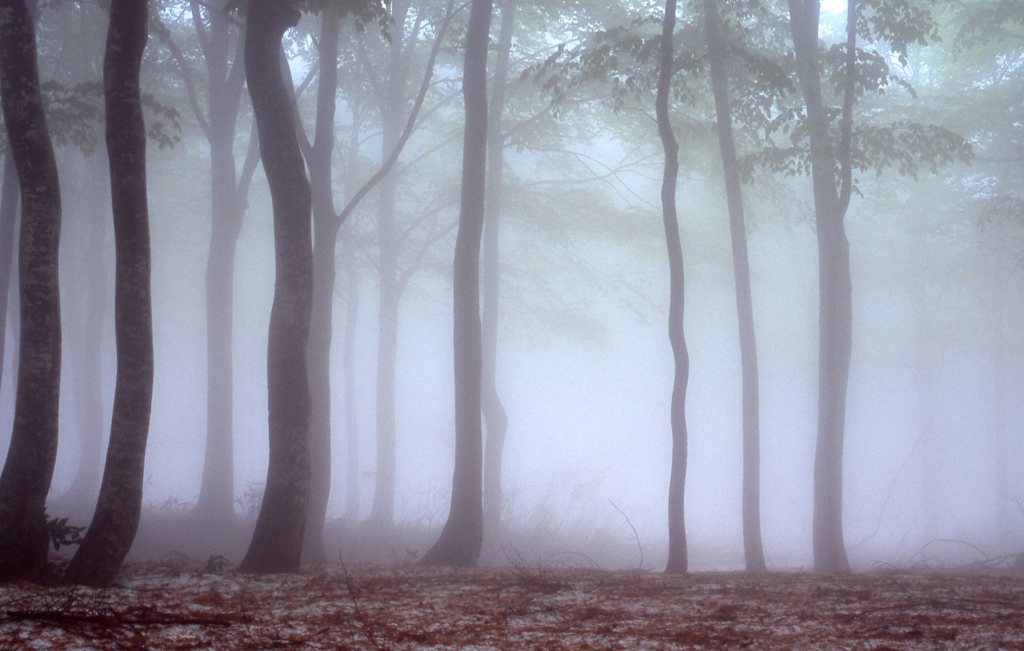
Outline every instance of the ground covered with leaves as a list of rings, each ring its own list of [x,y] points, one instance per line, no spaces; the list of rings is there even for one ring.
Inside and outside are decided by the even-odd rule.
[[[801,573],[775,573],[758,577],[737,573],[699,573],[688,576],[522,566],[466,570],[405,566],[339,565],[311,573],[288,576],[252,576],[238,574],[214,560],[205,566],[182,564],[128,566],[118,587],[107,589],[44,587],[25,583],[0,586],[0,635],[4,648],[335,648],[537,648],[554,649],[699,647],[856,648],[1024,648],[1024,578],[1008,574],[887,571],[836,577]]]

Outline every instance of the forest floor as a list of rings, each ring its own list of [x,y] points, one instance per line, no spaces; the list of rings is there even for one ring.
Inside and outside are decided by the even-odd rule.
[[[0,586],[0,645],[4,648],[213,648],[540,648],[549,649],[706,647],[711,648],[1024,648],[1024,577],[1002,573],[879,571],[853,575],[702,573],[675,577],[653,572],[608,571],[524,566],[459,570],[410,566],[339,565],[302,575],[244,576],[213,562],[206,567],[182,564],[139,564],[127,566],[116,588],[44,587],[23,583]]]

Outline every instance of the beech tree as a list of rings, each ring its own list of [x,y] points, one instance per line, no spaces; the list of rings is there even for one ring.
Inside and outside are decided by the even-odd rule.
[[[481,553],[483,530],[482,480],[483,449],[481,411],[482,353],[480,307],[480,253],[484,219],[487,146],[487,48],[492,10],[492,0],[472,0],[468,26],[463,74],[463,89],[465,112],[460,213],[453,270],[454,327],[453,332],[455,385],[455,458],[449,515],[438,540],[423,557],[423,563],[430,565],[475,566]]]
[[[674,61],[673,50],[673,38],[676,21],[676,0],[666,0],[660,45],[660,59],[655,106],[658,130],[665,156],[661,194],[662,211],[669,265],[670,290],[668,316],[668,333],[674,359],[674,377],[670,408],[672,439],[671,467],[668,500],[669,553],[665,571],[669,573],[685,573],[687,569],[687,554],[684,509],[684,496],[687,454],[687,429],[685,413],[685,404],[689,370],[689,359],[683,327],[684,291],[684,270],[676,203],[678,169],[678,145],[672,129],[668,105]]]
[[[143,117],[140,88],[140,66],[148,35],[148,3],[132,0],[112,0],[104,66],[104,89],[106,112],[106,138],[110,169],[116,257],[115,290],[115,324],[117,347],[117,374],[110,439],[96,511],[85,537],[65,574],[66,581],[104,587],[112,582],[130,548],[138,526],[141,511],[144,462],[151,410],[153,379],[152,313],[150,295],[150,249],[146,182],[146,129]]]
[[[245,54],[246,76],[259,134],[260,152],[272,196],[276,277],[268,340],[269,456],[266,485],[251,543],[240,568],[248,573],[293,572],[299,568],[308,507],[310,480],[309,434],[310,405],[306,350],[310,327],[313,280],[313,267],[310,190],[294,125],[293,108],[281,69],[282,36],[299,21],[300,13],[292,3],[275,0],[252,0],[247,10]]]
[[[0,479],[0,580],[40,579],[45,571],[49,539],[46,528],[45,501],[52,477],[57,447],[61,349],[61,335],[58,260],[61,208],[58,174],[43,107],[38,74],[34,18],[25,0],[3,0],[0,4],[0,94],[8,141],[18,173],[22,208],[19,244],[19,288],[21,317],[18,372],[14,420],[10,446]]]
[[[765,564],[761,537],[760,514],[760,452],[758,364],[745,219],[741,180],[733,131],[726,63],[727,51],[717,4],[714,0],[704,0],[704,20],[709,72],[715,107],[717,130],[726,188],[736,295],[742,374],[743,506],[743,535],[746,569],[752,572],[764,572]]]

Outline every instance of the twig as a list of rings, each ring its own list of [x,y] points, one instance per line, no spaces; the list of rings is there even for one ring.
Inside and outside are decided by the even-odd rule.
[[[639,564],[638,569],[643,570],[644,552],[643,547],[637,530],[627,515],[609,498],[608,502],[625,520],[628,525],[632,530],[639,552]]]

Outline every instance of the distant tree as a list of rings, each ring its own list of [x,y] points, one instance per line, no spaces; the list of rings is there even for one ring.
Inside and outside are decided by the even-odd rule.
[[[671,466],[668,507],[669,548],[666,573],[685,573],[687,569],[687,554],[684,511],[684,495],[687,458],[687,428],[685,414],[685,404],[689,370],[689,360],[683,326],[684,294],[684,270],[676,203],[678,169],[678,144],[673,133],[668,106],[673,70],[673,38],[676,21],[676,0],[666,0],[662,28],[656,100],[656,114],[658,130],[665,154],[661,199],[669,265],[670,285],[668,331],[674,362],[674,378],[670,409],[672,440]]]
[[[310,404],[306,351],[310,327],[313,275],[310,190],[296,134],[293,108],[280,65],[284,32],[297,24],[300,14],[292,3],[275,0],[252,0],[247,8],[245,54],[246,76],[259,134],[260,152],[270,188],[273,208],[276,276],[268,339],[269,460],[265,490],[253,537],[240,569],[250,573],[293,572],[299,569],[308,507],[310,480],[309,434]]]
[[[18,171],[22,209],[19,248],[19,275],[21,318],[18,377],[12,438],[0,480],[0,580],[41,577],[45,571],[49,540],[46,528],[45,502],[53,472],[57,446],[61,348],[61,335],[58,260],[61,207],[58,174],[43,107],[38,75],[34,19],[25,0],[3,0],[0,4],[0,94],[8,141]]]
[[[117,350],[117,373],[110,438],[96,512],[86,534],[65,575],[66,581],[104,587],[112,583],[134,539],[141,512],[145,455],[151,409],[153,382],[152,316],[150,282],[150,248],[145,164],[146,134],[140,91],[140,66],[148,35],[148,3],[131,0],[112,0],[104,69],[107,150],[110,168],[116,259],[115,286],[115,323]]]
[[[493,540],[500,531],[502,507],[502,459],[508,427],[508,417],[497,387],[497,364],[499,309],[501,279],[500,250],[500,224],[505,141],[502,131],[502,119],[505,103],[505,90],[509,75],[509,62],[516,17],[516,0],[504,0],[499,4],[501,21],[488,115],[486,196],[483,241],[483,293],[481,322],[483,354],[482,405],[486,428],[484,455],[483,481],[484,537]]]
[[[726,63],[727,51],[717,4],[714,0],[704,0],[704,14],[709,74],[715,103],[717,131],[724,173],[728,208],[739,328],[742,380],[743,458],[743,534],[746,568],[752,572],[764,572],[765,564],[761,537],[760,512],[760,454],[758,366],[746,229],[740,172],[734,139]]]
[[[188,0],[185,11],[192,24],[200,61],[204,64],[206,78],[204,103],[200,84],[193,73],[190,52],[176,41],[171,30],[158,17],[153,34],[169,51],[184,84],[189,106],[210,148],[211,212],[211,237],[206,268],[206,407],[207,427],[203,469],[196,513],[203,527],[221,527],[234,520],[233,350],[234,270],[236,247],[246,208],[246,198],[257,161],[253,146],[239,171],[235,150],[236,131],[245,81],[243,50],[245,39],[244,28],[228,11],[230,0]]]
[[[10,286],[14,261],[15,243],[15,230],[19,198],[18,177],[11,149],[5,148],[3,160],[3,175],[0,184],[0,387],[2,387],[2,378],[5,356]]]
[[[483,450],[481,412],[482,352],[480,308],[480,253],[484,218],[487,151],[487,54],[492,8],[492,0],[472,0],[468,26],[463,74],[463,93],[465,100],[465,120],[460,214],[453,271],[455,404],[455,459],[449,515],[438,540],[422,558],[425,565],[475,566],[481,553],[483,530],[482,479]]]

